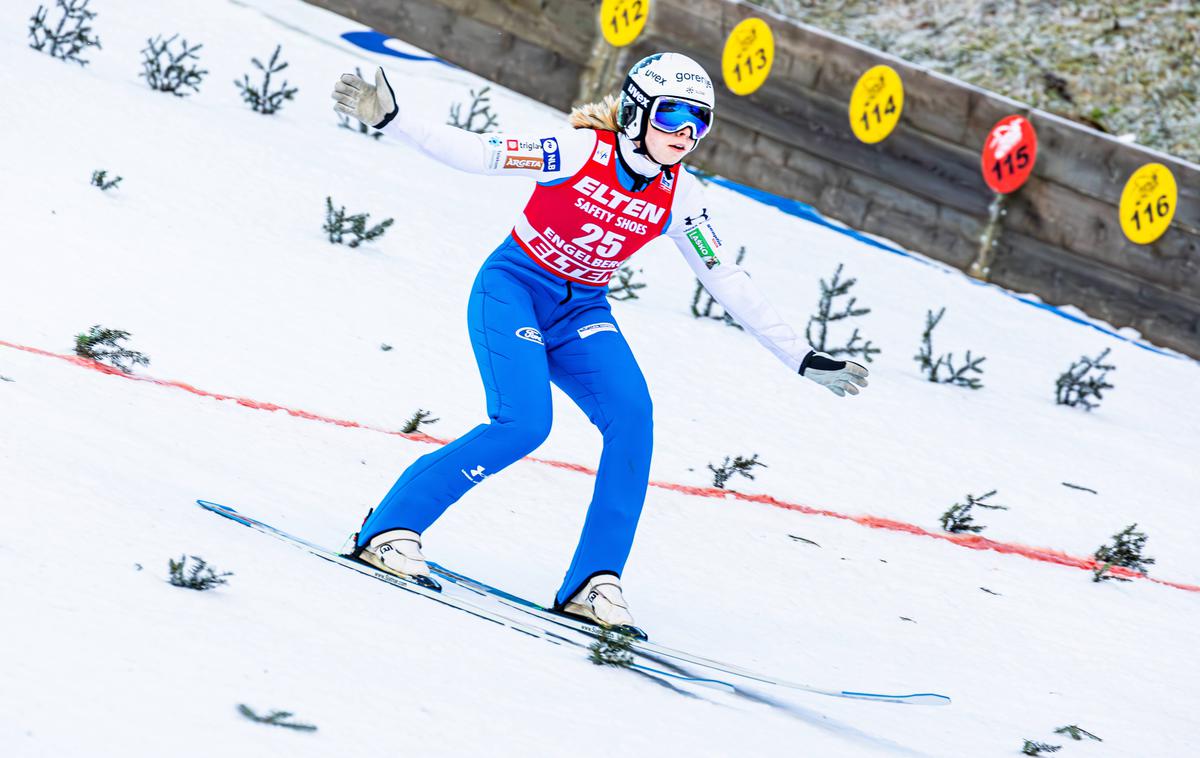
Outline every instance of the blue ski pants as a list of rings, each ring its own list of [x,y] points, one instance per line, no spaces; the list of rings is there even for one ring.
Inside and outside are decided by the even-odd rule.
[[[551,381],[570,397],[603,435],[603,446],[592,498],[575,555],[555,599],[558,605],[568,600],[593,574],[610,572],[620,576],[631,548],[647,489],[652,447],[652,406],[645,380],[610,310],[606,287],[573,284],[540,268],[509,238],[488,258],[476,278],[468,304],[468,322],[474,353],[486,391],[488,420],[455,441],[416,460],[405,471],[361,528],[359,545],[387,530],[401,528],[421,533],[470,489],[536,449],[547,438],[552,424]]]

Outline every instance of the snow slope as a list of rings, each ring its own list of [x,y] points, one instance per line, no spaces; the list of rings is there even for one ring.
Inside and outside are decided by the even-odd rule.
[[[344,572],[199,510],[197,496],[229,503],[294,532],[336,547],[427,444],[114,377],[7,345],[0,349],[0,542],[0,753],[19,756],[322,755],[351,746],[409,755],[1018,756],[1024,738],[1066,745],[1060,756],[1187,756],[1200,736],[1194,627],[1200,619],[1200,593],[1145,581],[1093,584],[1087,571],[755,503],[652,487],[624,582],[637,618],[658,641],[826,687],[951,694],[950,708],[906,708],[777,692],[777,708],[702,690],[678,692]],[[327,93],[341,71],[387,65],[405,106],[438,121],[481,80],[449,66],[364,52],[339,37],[362,26],[293,0],[193,3],[96,0],[102,45],[85,69],[29,50],[24,37],[29,8],[7,3],[0,31],[0,87],[9,94],[0,130],[0,204],[7,222],[0,254],[0,342],[68,354],[75,334],[97,323],[127,330],[153,363],[138,373],[383,429],[398,429],[418,407],[435,411],[429,434],[453,439],[484,419],[484,402],[463,322],[469,286],[482,259],[503,237],[532,187],[527,181],[460,175],[385,137],[378,142],[338,127]],[[957,500],[992,489],[1010,510],[977,513],[989,539],[1085,556],[1130,522],[1148,533],[1153,577],[1197,586],[1195,496],[1200,409],[1188,399],[1200,376],[1196,363],[1107,336],[920,260],[895,255],[718,187],[709,189],[729,244],[747,246],[746,268],[798,330],[815,308],[818,281],[843,262],[860,302],[874,310],[858,324],[882,348],[863,396],[844,400],[790,374],[743,333],[689,314],[694,281],[670,245],[655,243],[633,260],[648,288],[613,310],[640,359],[656,403],[655,481],[710,486],[706,464],[756,452],[768,466],[731,487],[846,515],[869,515],[938,530],[938,516]],[[431,557],[520,594],[546,601],[568,564],[594,481],[589,475],[525,460],[471,492],[426,534]],[[149,90],[137,76],[147,36],[178,33],[197,44],[208,75],[199,94],[182,100]],[[934,349],[986,354],[983,391],[925,383],[913,361],[927,309],[945,307]],[[1111,347],[1115,388],[1092,414],[1053,405],[1053,380],[1073,359]],[[280,44],[298,97],[273,118],[250,112],[231,83]],[[555,430],[535,457],[595,466],[600,437],[557,390]],[[355,250],[328,244],[320,230],[325,199],[397,221],[383,239]],[[196,594],[166,584],[166,561],[186,551],[236,574],[224,588]],[[493,86],[501,128],[558,129],[563,114]],[[249,722],[235,712],[236,704],[292,711],[319,731],[302,734]],[[1078,723],[1105,741],[1065,744],[1054,728]],[[95,168],[125,177],[118,189],[103,193],[87,183]]]

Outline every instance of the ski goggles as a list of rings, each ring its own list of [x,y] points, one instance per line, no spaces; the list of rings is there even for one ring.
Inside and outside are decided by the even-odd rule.
[[[703,138],[711,128],[713,121],[713,112],[712,108],[689,101],[672,98],[659,97],[655,101],[650,113],[650,123],[659,130],[669,133],[676,133],[689,126],[692,126],[693,135],[696,140]]]

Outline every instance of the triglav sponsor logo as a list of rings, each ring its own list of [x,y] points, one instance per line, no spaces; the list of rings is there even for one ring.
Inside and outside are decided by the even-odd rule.
[[[672,189],[674,177],[669,171],[664,171],[660,179],[660,184],[663,190],[670,192]]]
[[[619,332],[614,324],[606,322],[601,322],[585,326],[577,330],[580,338],[583,339],[600,332]]]
[[[522,339],[539,344],[540,345],[544,344],[541,333],[536,328],[530,327],[523,327],[515,331],[516,336]]]
[[[542,141],[536,141],[513,139],[507,139],[505,146],[510,153],[520,151],[530,153],[536,153],[542,150]]]

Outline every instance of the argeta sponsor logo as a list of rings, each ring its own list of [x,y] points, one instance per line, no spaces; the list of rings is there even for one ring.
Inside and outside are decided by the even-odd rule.
[[[502,167],[506,169],[532,169],[537,170],[542,169],[544,162],[542,158],[536,157],[508,156]]]

